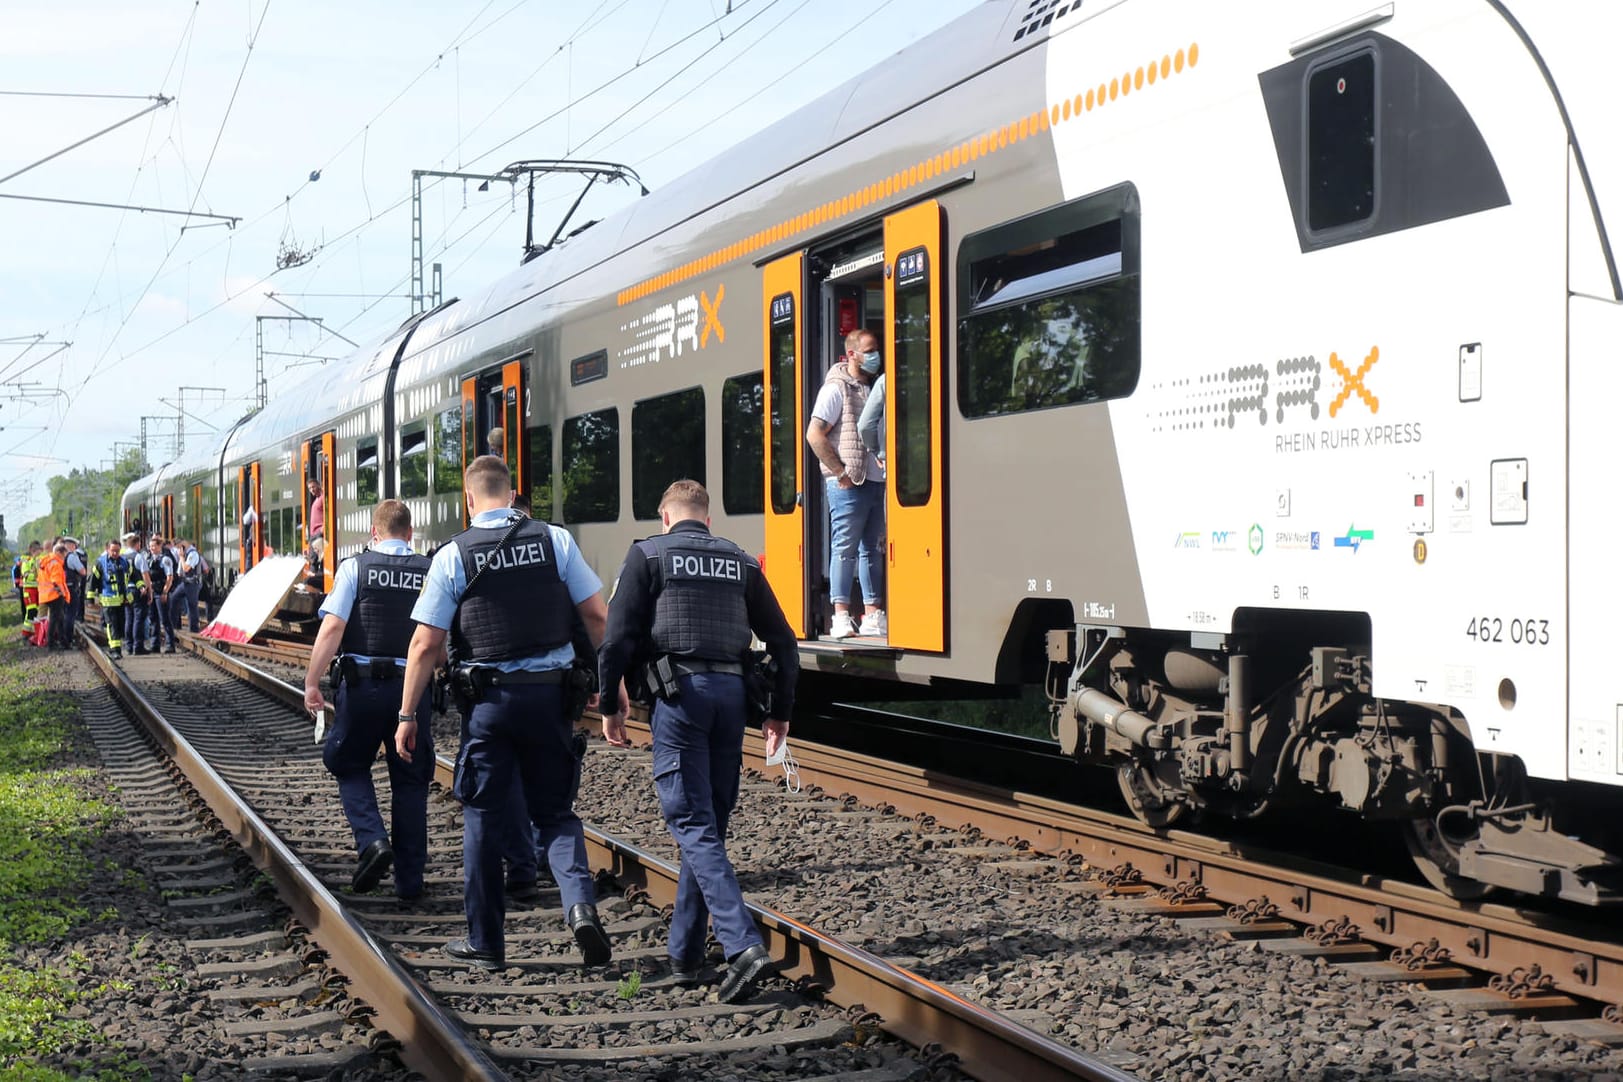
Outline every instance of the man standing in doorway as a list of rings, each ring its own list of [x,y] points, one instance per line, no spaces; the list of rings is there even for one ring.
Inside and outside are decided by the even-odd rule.
[[[889,632],[883,608],[883,560],[885,525],[885,472],[883,463],[863,446],[858,423],[872,383],[884,369],[877,339],[871,332],[859,329],[846,336],[846,354],[830,369],[813,407],[806,438],[819,462],[830,513],[830,597],[835,613],[830,635],[838,640],[856,635],[885,637]],[[864,611],[860,628],[851,618],[849,600],[854,570],[861,587]]]

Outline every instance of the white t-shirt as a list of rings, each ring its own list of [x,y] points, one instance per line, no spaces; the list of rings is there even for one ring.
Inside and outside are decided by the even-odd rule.
[[[824,382],[820,389],[812,410],[812,417],[828,425],[827,436],[838,454],[840,444],[840,432],[844,417],[843,413],[845,384],[837,381]],[[884,468],[877,457],[871,452],[864,450],[866,480],[882,482],[886,479]]]

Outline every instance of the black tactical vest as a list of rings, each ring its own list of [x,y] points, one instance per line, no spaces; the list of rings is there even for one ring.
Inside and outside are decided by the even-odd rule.
[[[470,589],[464,592],[451,626],[451,660],[461,663],[516,660],[544,654],[571,641],[575,607],[558,567],[550,529],[545,523],[524,519],[503,547],[497,548],[511,524],[471,528],[454,537]]]
[[[410,617],[431,562],[428,557],[416,554],[394,555],[368,550],[356,556],[356,597],[340,646],[340,652],[376,658],[404,659],[415,627]]]
[[[638,547],[649,560],[655,604],[651,638],[652,654],[737,662],[750,645],[751,637],[746,599],[746,563],[752,558],[732,542],[697,530],[680,530],[638,542]]]

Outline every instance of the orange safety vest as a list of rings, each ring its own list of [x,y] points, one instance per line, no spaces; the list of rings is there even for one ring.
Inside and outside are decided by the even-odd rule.
[[[38,571],[39,585],[39,601],[42,605],[58,599],[72,600],[67,585],[64,558],[53,552],[44,555],[40,558]]]

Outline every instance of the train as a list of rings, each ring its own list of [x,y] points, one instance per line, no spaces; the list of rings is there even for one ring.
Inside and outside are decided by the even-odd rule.
[[[670,480],[691,476],[711,489],[714,530],[755,552],[801,643],[806,686],[1046,691],[1055,738],[1067,756],[1111,768],[1133,813],[1160,828],[1195,814],[1259,818],[1312,801],[1399,827],[1425,879],[1463,901],[1498,890],[1600,906],[1619,897],[1623,670],[1607,660],[1620,591],[1610,543],[1622,536],[1611,407],[1623,399],[1623,287],[1607,225],[1623,207],[1623,143],[1609,115],[1607,15],[1522,0],[1196,2],[1192,0],[991,0],[622,211],[575,234],[478,293],[420,314],[127,490],[126,522],[198,538],[225,585],[269,550],[297,551],[312,531],[306,482],[323,492],[324,576],[367,543],[371,505],[388,496],[408,503],[425,549],[463,528],[462,467],[479,453],[501,454],[537,516],[564,524],[606,582],[632,540],[658,531],[657,498]],[[825,489],[805,439],[810,404],[850,329],[876,331],[889,375],[885,638],[831,639]],[[320,579],[283,616],[308,619],[320,598]]]

